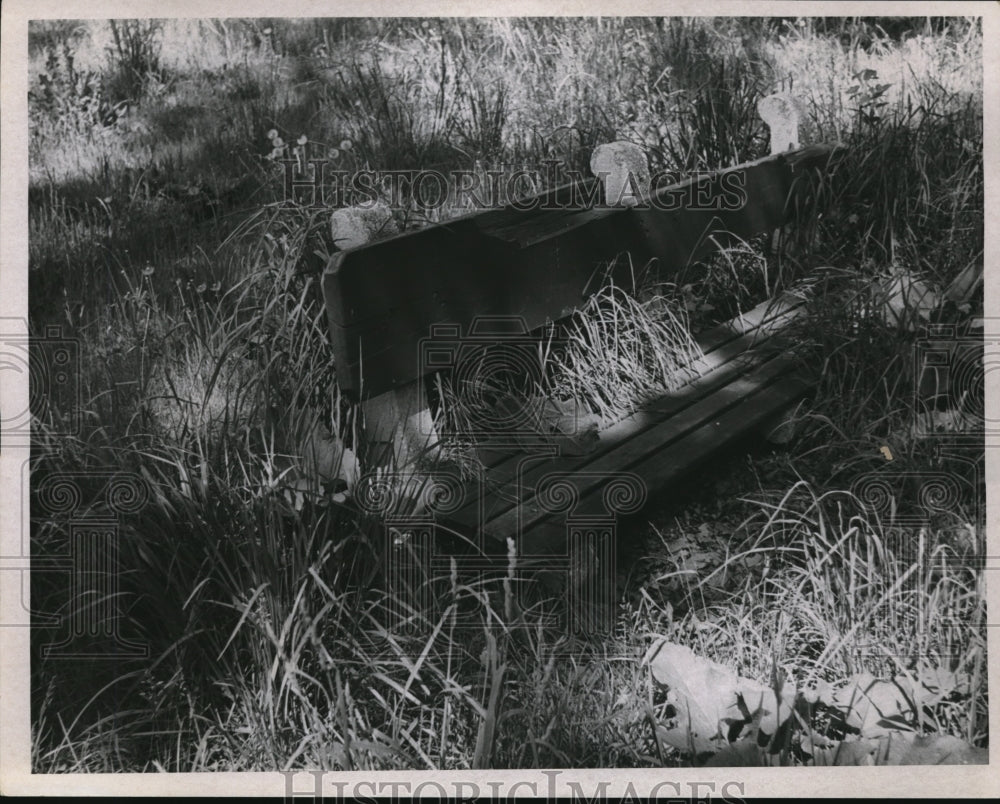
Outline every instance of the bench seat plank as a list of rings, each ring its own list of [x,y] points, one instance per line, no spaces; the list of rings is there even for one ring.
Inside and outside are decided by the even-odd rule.
[[[786,404],[785,393],[762,395],[773,386],[785,387],[784,381],[793,373],[795,363],[779,355],[677,412],[666,414],[642,411],[605,431],[613,447],[602,454],[572,458],[526,455],[521,462],[519,476],[505,486],[502,494],[492,494],[483,527],[486,537],[503,540],[518,533],[526,533],[534,523],[548,516],[534,495],[541,481],[556,474],[563,475],[576,489],[581,499],[595,489],[600,489],[609,474],[626,471],[634,472],[659,452],[678,443],[679,455],[687,455],[690,462],[725,445],[780,411],[775,405]],[[639,473],[652,491],[658,490],[656,479]],[[690,438],[699,433],[695,440],[699,449],[693,453]],[[796,381],[795,392],[800,393],[807,386]],[[750,400],[759,395],[762,399],[751,405]]]
[[[633,414],[598,433],[599,444],[587,455],[559,457],[555,450],[531,452],[492,451],[496,460],[479,480],[466,486],[467,503],[447,518],[447,527],[466,534],[481,529],[488,538],[502,540],[546,519],[545,512],[532,502],[538,481],[553,473],[580,475],[578,491],[582,499],[601,484],[602,479],[612,472],[633,471],[667,449],[684,453],[698,443],[698,450],[716,451],[779,412],[788,393],[799,396],[805,387],[800,379],[788,382],[797,367],[783,355],[782,329],[802,311],[799,303],[788,298],[761,305],[743,316],[706,332],[699,340],[705,352],[701,375],[681,388],[643,406]],[[658,491],[657,480],[648,478],[650,492]],[[783,392],[761,393],[779,385]],[[734,419],[729,413],[737,408],[741,411]],[[728,424],[722,428],[714,423],[725,420]],[[744,400],[758,398],[750,407]],[[692,452],[690,460],[703,457]],[[703,444],[712,432],[714,437]]]
[[[812,387],[812,383],[800,376],[790,375],[765,387],[757,393],[743,399],[716,419],[705,423],[665,448],[648,454],[638,463],[629,465],[628,470],[642,478],[651,492],[663,489],[702,466],[726,444],[762,425],[777,413],[791,405]],[[544,516],[542,512],[522,510],[520,514],[510,512],[486,524],[485,534],[494,540],[524,534],[524,555],[547,555],[546,544],[533,536],[546,528],[550,534],[565,533],[565,517]],[[606,513],[600,494],[584,496],[573,512],[574,517],[600,517]]]
[[[677,391],[646,403],[642,408],[667,413],[695,400],[709,390],[728,380],[734,370],[747,369],[731,366],[724,370],[731,361],[738,360],[750,349],[762,348],[767,339],[776,335],[802,312],[803,300],[787,295],[764,302],[732,320],[708,329],[695,339],[704,355],[692,365],[693,379]],[[502,464],[516,459],[524,451],[509,447],[484,446],[479,448],[478,455],[483,467],[496,477],[503,477]]]

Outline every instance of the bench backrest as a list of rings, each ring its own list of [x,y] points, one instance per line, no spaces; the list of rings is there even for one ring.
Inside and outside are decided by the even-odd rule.
[[[602,189],[596,179],[564,187],[512,207],[481,212],[335,254],[322,279],[340,388],[350,396],[370,398],[405,386],[433,370],[420,352],[423,340],[451,332],[464,338],[478,319],[521,321],[528,331],[569,315],[598,290],[610,263],[627,251],[634,266],[656,259],[662,275],[668,275],[733,240],[767,232],[790,222],[796,208],[811,190],[804,178],[813,170],[825,170],[836,147],[817,144],[657,188],[645,205],[612,208],[601,203]],[[629,281],[629,265],[619,259],[610,276],[621,285]]]

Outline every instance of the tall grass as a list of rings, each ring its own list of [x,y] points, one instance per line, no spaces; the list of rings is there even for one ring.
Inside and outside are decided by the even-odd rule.
[[[702,353],[691,334],[683,307],[670,303],[667,297],[653,290],[645,292],[643,300],[623,289],[610,284],[590,298],[585,306],[575,314],[566,334],[567,348],[553,358],[554,385],[563,396],[582,401],[607,425],[622,419],[642,404],[679,387],[694,376],[692,367]]]
[[[920,472],[935,459],[932,446],[914,437],[898,442],[911,414],[902,369],[909,335],[885,331],[857,289],[902,265],[941,285],[982,256],[981,31],[971,20],[938,21],[910,39],[861,21],[830,31],[816,20],[613,19],[239,20],[33,24],[31,29],[30,284],[32,327],[57,322],[81,342],[82,427],[75,437],[60,436],[57,410],[37,422],[34,472],[134,470],[150,485],[150,504],[121,520],[119,574],[123,632],[151,647],[149,660],[33,660],[34,767],[40,771],[351,769],[665,765],[689,762],[657,741],[654,690],[638,665],[643,634],[671,635],[762,680],[778,654],[807,675],[831,677],[856,670],[915,672],[903,659],[852,659],[863,638],[955,657],[971,688],[933,706],[923,727],[985,744],[981,574],[950,560],[959,550],[928,529],[919,544],[931,572],[915,587],[914,563],[886,546],[882,522],[854,510],[846,490],[888,438],[899,461]],[[511,594],[512,578],[436,572],[432,608],[414,607],[387,575],[383,551],[408,544],[345,496],[359,415],[337,391],[318,279],[328,253],[329,210],[281,204],[280,170],[267,157],[272,127],[290,144],[303,135],[338,168],[515,168],[554,157],[585,171],[594,144],[620,137],[644,144],[657,168],[715,168],[763,155],[767,140],[752,108],[759,93],[790,86],[805,95],[815,136],[850,145],[817,226],[816,252],[779,264],[752,242],[635,294],[609,287],[571,321],[567,350],[551,357],[557,395],[580,397],[608,422],[678,381],[694,350],[689,331],[732,316],[803,278],[815,258],[840,267],[822,279],[841,304],[818,304],[803,334],[805,360],[827,362],[794,454],[759,461],[782,490],[753,506],[729,557],[678,596],[676,578],[647,577],[611,639],[583,644],[557,626],[561,602],[539,585],[531,604]],[[66,522],[36,522],[32,536],[38,555],[61,554],[69,536]],[[39,611],[66,611],[66,586],[40,576],[31,591]],[[469,211],[458,206],[396,211],[406,228]],[[974,624],[958,638],[919,626],[935,611]],[[741,578],[724,600],[699,597],[720,576]],[[57,638],[54,628],[38,627],[34,646]],[[882,627],[890,602],[900,613],[895,627]]]
[[[934,701],[916,702],[914,728],[925,733],[950,733],[978,744],[988,733],[985,706],[985,613],[981,574],[969,561],[969,555],[984,548],[982,522],[970,511],[953,510],[950,521],[920,522],[900,511],[899,518],[875,514],[854,494],[837,491],[818,493],[808,481],[800,480],[785,492],[752,501],[756,510],[739,526],[727,555],[712,570],[688,575],[679,556],[654,578],[641,605],[655,609],[672,600],[674,638],[742,673],[768,684],[774,669],[787,674],[801,690],[868,672],[878,678],[908,677],[930,680],[938,674],[948,675],[947,689]],[[893,490],[901,507],[908,503],[904,488]]]

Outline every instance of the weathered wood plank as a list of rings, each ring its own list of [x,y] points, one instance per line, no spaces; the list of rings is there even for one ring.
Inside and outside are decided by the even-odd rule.
[[[610,460],[616,453],[609,454],[606,472],[626,470],[642,478],[648,489],[656,492],[703,464],[725,445],[758,427],[777,412],[798,400],[812,385],[799,377],[786,375],[776,382],[759,389],[756,393],[741,396],[738,403],[659,450],[649,451],[639,462],[626,462],[619,468]],[[532,499],[486,524],[485,531],[490,538],[504,540],[508,537],[525,536],[524,551],[529,557],[532,552],[531,531],[545,523],[558,524],[560,518],[552,516]],[[600,485],[590,477],[582,476],[574,479],[574,485],[580,485],[581,501],[572,513],[579,517],[605,514]]]
[[[695,179],[658,190],[656,202],[663,205],[703,189],[699,208],[580,208],[488,211],[336,254],[324,274],[323,284],[341,390],[354,396],[373,396],[425,376],[421,342],[434,337],[437,324],[459,324],[463,331],[479,316],[504,316],[520,319],[528,331],[568,315],[601,285],[602,271],[624,251],[640,266],[655,256],[665,271],[682,267],[715,247],[708,237],[725,229],[742,238],[786,223],[794,205],[788,202],[798,179],[830,159],[833,148],[815,146],[728,169],[710,179]],[[628,264],[618,260],[613,277],[619,285],[631,280]],[[745,191],[741,203],[733,203],[735,186],[739,178]],[[727,208],[713,209],[712,199],[724,201]]]
[[[693,383],[649,405],[598,433],[599,440],[594,450],[586,456],[563,457],[539,451],[536,459],[541,462],[529,476],[546,471],[584,470],[589,462],[598,459],[622,445],[626,440],[642,438],[644,432],[669,416],[696,405],[706,396],[725,387],[764,361],[768,355],[764,349],[750,353],[734,349],[734,356]],[[534,454],[522,452],[507,455],[503,461],[489,468],[486,477],[485,500],[481,500],[471,490],[469,502],[452,515],[451,521],[470,529],[513,507],[519,500],[520,487],[517,476],[519,466],[524,462],[535,458]]]
[[[795,317],[801,313],[804,299],[787,294],[774,298],[768,299],[750,310],[742,313],[730,320],[712,327],[696,336],[697,342],[706,357],[723,346],[760,327],[762,337],[780,330]]]
[[[677,406],[655,411],[642,410],[602,432],[602,449],[583,457],[561,458],[543,454],[522,456],[511,464],[504,464],[502,471],[492,470],[488,476],[496,483],[501,476],[505,479],[499,487],[492,487],[485,499],[464,507],[449,518],[449,523],[467,532],[481,526],[488,537],[504,539],[516,531],[520,523],[526,526],[547,515],[534,500],[539,480],[552,473],[581,473],[573,483],[582,499],[610,473],[628,469],[741,404],[743,400],[760,392],[762,388],[786,378],[794,369],[793,361],[780,356],[758,365],[752,353],[745,353],[737,360],[729,363],[727,381],[706,392],[704,387],[688,386],[689,399],[677,396]]]
[[[782,347],[778,344],[769,345],[768,340],[781,332],[786,325],[802,312],[801,301],[783,297],[763,303],[731,321],[708,330],[697,339],[705,355],[698,363],[699,376],[681,388],[645,405],[639,411],[598,434],[599,441],[592,452],[585,456],[561,459],[562,464],[580,467],[618,446],[625,437],[637,437],[643,428],[687,407],[746,373]],[[515,476],[519,463],[526,455],[521,449],[493,449],[479,451],[487,472],[487,500],[481,501],[473,489],[469,489],[469,501],[451,516],[454,525],[470,529],[476,527],[478,523],[501,513],[516,502]]]

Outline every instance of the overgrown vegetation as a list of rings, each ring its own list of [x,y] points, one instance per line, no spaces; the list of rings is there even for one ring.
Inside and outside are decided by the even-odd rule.
[[[33,491],[57,473],[80,472],[95,488],[72,517],[106,516],[101,474],[133,472],[149,487],[146,505],[121,517],[117,577],[121,635],[149,647],[149,658],[52,658],[41,650],[64,633],[51,623],[34,628],[32,677],[35,771],[86,771],[638,766],[689,765],[705,758],[666,739],[675,703],[641,663],[649,639],[666,637],[763,685],[795,683],[807,700],[804,721],[777,734],[748,719],[755,746],[743,759],[776,764],[835,763],[834,748],[869,736],[846,709],[805,691],[860,676],[912,680],[895,726],[915,734],[951,735],[979,748],[987,746],[984,573],[974,559],[985,552],[982,442],[965,437],[958,460],[921,416],[919,364],[927,316],[963,325],[982,311],[981,290],[939,305],[922,317],[887,321],[876,289],[916,276],[939,296],[983,256],[982,34],[976,19],[560,19],[392,19],[34,22],[30,30],[30,314],[35,333],[54,323],[81,343],[79,429],[66,424],[74,413],[52,403],[35,423]],[[611,287],[579,315],[558,386],[608,420],[670,383],[678,365],[663,365],[665,343],[691,349],[686,336],[792,287],[815,300],[799,335],[801,358],[824,368],[819,389],[797,412],[792,445],[717,464],[718,487],[657,511],[629,549],[644,553],[624,587],[615,632],[604,641],[577,641],[559,628],[559,597],[542,588],[518,597],[516,559],[502,577],[466,578],[453,567],[435,580],[435,605],[416,610],[386,591],[386,550],[405,553],[409,543],[343,495],[355,461],[357,413],[337,391],[318,280],[331,243],[328,209],[282,204],[279,156],[326,155],[332,168],[513,170],[554,158],[585,173],[593,146],[619,137],[643,145],[655,168],[692,170],[733,165],[767,154],[767,130],[754,111],[759,96],[789,87],[805,102],[804,141],[847,144],[829,191],[793,249],[755,240],[631,293]],[[37,558],[66,555],[71,521],[33,499],[33,551]],[[35,611],[67,613],[75,606],[59,573],[35,573],[31,592]],[[466,202],[425,210],[412,198],[393,214],[403,230],[470,211]],[[927,509],[912,484],[943,477],[960,479],[960,493]],[[886,482],[886,505],[873,505],[859,480]],[[111,636],[93,636],[90,648],[105,653]]]

